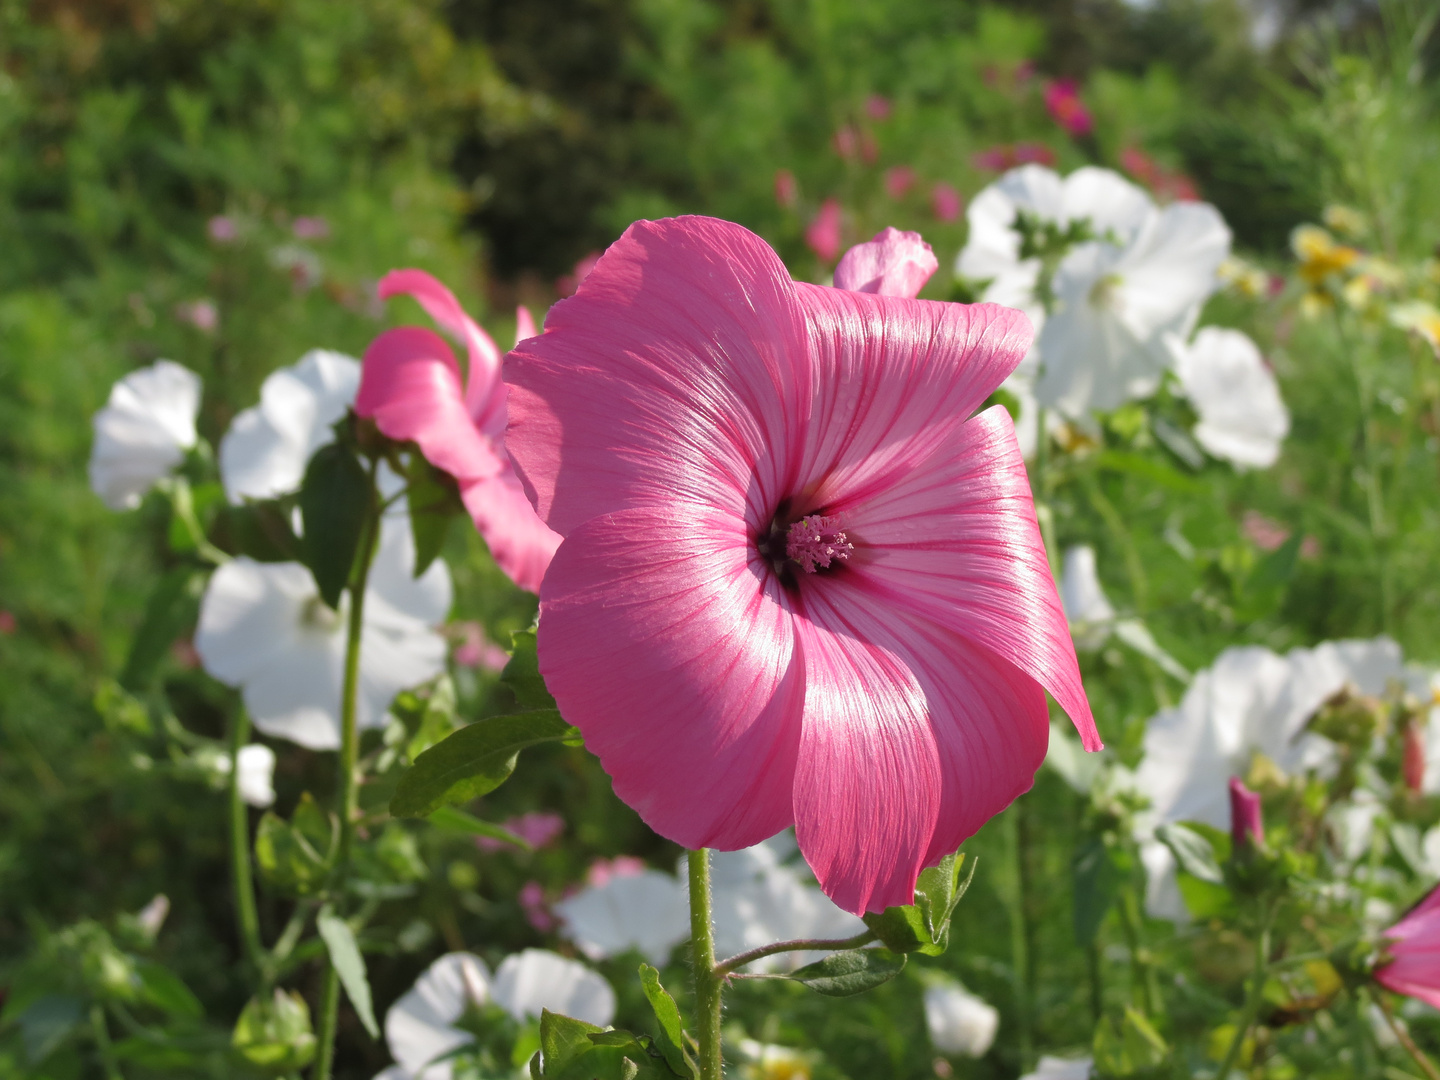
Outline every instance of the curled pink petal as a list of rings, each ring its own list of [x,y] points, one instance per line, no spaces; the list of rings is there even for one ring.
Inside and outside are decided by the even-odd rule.
[[[918,233],[901,231],[888,226],[870,241],[850,248],[841,259],[834,275],[835,286],[841,289],[914,299],[938,267],[938,262],[930,246]]]
[[[1031,784],[1048,742],[1047,689],[1068,712],[1089,749],[1100,746],[1039,532],[1014,429],[1002,407],[971,415],[1024,358],[1033,334],[1024,314],[997,306],[945,304],[792,282],[764,241],[738,226],[702,217],[635,223],[601,260],[577,296],[554,307],[545,334],[524,342],[506,359],[511,421],[506,442],[527,491],[549,526],[564,536],[540,590],[539,666],[560,707],[613,778],[615,789],[658,833],[689,847],[743,848],[793,823],[803,852],[830,897],[853,913],[910,901],[919,869],[940,860]]]

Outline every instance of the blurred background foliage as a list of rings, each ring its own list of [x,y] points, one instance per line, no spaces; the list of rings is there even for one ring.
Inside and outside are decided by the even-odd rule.
[[[1237,247],[1264,266],[1280,267],[1292,227],[1340,201],[1369,214],[1390,258],[1423,259],[1440,239],[1440,138],[1434,77],[1413,64],[1400,7],[1304,2],[1243,7],[1238,0],[1029,0],[1001,5],[939,0],[0,0],[0,646],[0,977],[48,933],[83,916],[107,920],[165,891],[174,910],[161,949],[216,1017],[240,1010],[225,865],[223,800],[161,762],[135,760],[90,704],[101,679],[117,673],[163,559],[162,515],[107,512],[85,482],[91,418],[120,374],[163,355],[204,376],[203,435],[215,442],[267,373],[319,345],[358,354],[393,315],[374,299],[374,282],[391,267],[418,265],[442,278],[507,341],[516,300],[544,310],[565,274],[636,218],[697,211],[741,221],[775,244],[798,277],[825,278],[803,232],[824,199],[839,199],[846,245],[890,224],[922,230],[947,268],[965,239],[963,215],[936,212],[935,184],[970,198],[998,173],[976,157],[994,146],[1043,145],[1063,172],[1090,161],[1118,168],[1130,148],[1191,179],[1234,227]],[[1206,320],[1246,327],[1273,359],[1297,424],[1280,465],[1267,473],[1109,471],[1077,487],[1064,541],[1095,543],[1103,565],[1132,567],[1111,596],[1148,619],[1164,647],[1193,669],[1236,639],[1288,645],[1390,631],[1414,657],[1440,659],[1434,420],[1410,444],[1380,436],[1397,484],[1389,534],[1356,529],[1357,408],[1346,343],[1259,300],[1220,296]],[[618,803],[593,759],[558,749],[493,797],[490,817],[561,805],[573,810],[567,845],[541,854],[486,856],[426,833],[421,881],[385,921],[397,942],[371,972],[381,1004],[394,999],[437,946],[511,949],[551,940],[526,922],[514,898],[527,877],[558,894],[596,855],[641,854],[666,867],[675,855]],[[785,985],[736,992],[737,1014],[773,1018],[757,1037],[819,1046],[852,1077],[930,1075],[914,979],[837,1008]],[[976,991],[1006,1008],[1010,883],[999,868],[1008,838],[991,828],[973,845],[983,869],[955,924],[964,946],[947,959]],[[460,619],[479,619],[496,642],[529,623],[535,602],[507,585],[473,535],[450,540]],[[1086,676],[1108,742],[1133,755],[1147,715],[1182,689],[1157,671],[1147,686],[1105,652]],[[1041,1044],[1087,1043],[1091,1015],[1083,969],[1042,970],[1038,983],[1066,996],[1035,1002]],[[1239,530],[1251,509],[1315,537],[1326,558],[1299,562],[1279,586],[1254,574],[1264,555]],[[165,667],[166,690],[194,731],[218,737],[232,699],[195,670],[182,641]],[[1049,838],[1036,878],[1068,883],[1075,813],[1069,790],[1045,772],[1031,825]],[[1037,965],[1075,964],[1066,887],[1039,893]],[[1040,79],[1074,77],[1096,117],[1095,135],[1072,139],[1045,112]],[[277,780],[282,809],[329,782],[313,755],[288,751]],[[356,1031],[348,1033],[341,1074],[369,1077],[386,1059]],[[505,693],[482,675],[462,684],[463,714]],[[1106,430],[1115,447],[1145,446],[1149,433],[1117,415]],[[971,1076],[1014,1075],[992,1054]],[[79,1057],[53,1065],[55,1077],[86,1075]],[[794,194],[777,200],[778,171],[794,176]],[[945,269],[925,295],[953,295]]]

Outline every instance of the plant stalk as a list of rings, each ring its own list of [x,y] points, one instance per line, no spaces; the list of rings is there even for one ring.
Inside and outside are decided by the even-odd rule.
[[[250,851],[248,811],[241,794],[239,774],[239,755],[248,738],[250,725],[248,714],[242,706],[235,710],[230,722],[229,741],[230,768],[229,783],[229,807],[232,877],[239,934],[245,956],[257,972],[264,976],[269,966],[261,938],[253,880]]]
[[[710,853],[704,848],[687,852],[693,972],[695,990],[699,1080],[723,1080],[720,1029],[724,975],[716,966],[711,904]]]
[[[716,976],[723,977],[752,962],[767,956],[790,951],[839,951],[859,948],[875,940],[878,935],[868,930],[853,937],[845,939],[799,939],[779,942],[749,950],[722,961],[715,966]]]
[[[1376,992],[1375,997],[1387,1023],[1401,1045],[1410,1055],[1417,1065],[1429,1080],[1440,1080],[1440,1071],[1424,1052],[1414,1041],[1406,1027],[1395,1016],[1392,1008],[1382,992]]]
[[[103,1007],[97,1003],[91,1006],[89,1019],[107,1080],[124,1080],[123,1076],[114,1052]]]
[[[1263,1002],[1263,994],[1268,972],[1268,960],[1270,945],[1269,919],[1267,914],[1257,937],[1255,951],[1255,965],[1252,984],[1241,1018],[1215,1080],[1227,1080],[1239,1058],[1245,1039],[1256,1020]]]

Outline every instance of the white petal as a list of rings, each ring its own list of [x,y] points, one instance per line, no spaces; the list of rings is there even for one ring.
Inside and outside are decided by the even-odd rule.
[[[439,625],[448,615],[454,599],[450,575],[444,560],[437,558],[418,579],[414,577],[416,554],[409,517],[402,506],[394,508],[383,518],[380,540],[369,577],[369,592],[381,597],[394,609],[429,625]]]
[[[220,446],[220,471],[229,499],[237,503],[246,497],[262,500],[298,490],[307,464],[314,451],[334,440],[332,427],[353,403],[358,389],[361,364],[352,357],[326,350],[311,350],[294,366],[273,372],[262,385],[260,404],[237,415]]]
[[[1201,329],[1189,347],[1170,341],[1180,387],[1195,407],[1200,420],[1193,433],[1202,446],[1213,455],[1243,466],[1268,467],[1277,459],[1281,442],[1290,429],[1289,414],[1280,396],[1277,381],[1252,340],[1240,331],[1210,327]]]
[[[161,360],[148,367],[134,371],[113,386],[106,406],[96,413],[92,421],[95,435],[89,466],[90,486],[110,508],[118,510],[136,508],[146,491],[183,461],[185,451],[197,443],[195,420],[200,404],[201,380],[193,372],[171,361]]]
[[[1165,919],[1178,924],[1189,922],[1190,915],[1179,889],[1177,878],[1177,867],[1173,854],[1165,844],[1156,840],[1148,840],[1140,844],[1141,861],[1146,871],[1147,881],[1145,900],[1146,911],[1151,917]]]
[[[927,1028],[932,1044],[943,1053],[978,1058],[987,1053],[994,1041],[999,1026],[999,1013],[995,1008],[957,985],[939,984],[927,988],[924,995],[924,1006]]]
[[[1067,1059],[1042,1054],[1035,1071],[1022,1076],[1019,1080],[1089,1080],[1093,1071],[1093,1058]]]
[[[544,1009],[603,1027],[609,1024],[614,1015],[616,1004],[613,990],[603,977],[581,964],[547,950],[528,949],[506,958],[497,970],[492,988],[493,1000],[517,1022],[538,1018]]]
[[[1152,343],[1164,331],[1186,333],[1198,309],[1217,287],[1219,266],[1229,257],[1231,234],[1218,211],[1207,203],[1175,203],[1149,216],[1113,268],[1123,281],[1118,291],[1122,317],[1136,338]]]
[[[440,1057],[473,1040],[472,1034],[453,1026],[471,1003],[482,1005],[489,990],[490,975],[482,960],[472,954],[456,952],[439,957],[417,980],[413,987],[393,1004],[385,1017],[385,1037],[392,1056],[410,1080],[451,1080],[453,1069],[449,1062],[430,1064]]]
[[[1073,631],[1078,626],[1107,624],[1114,618],[1115,612],[1104,592],[1098,577],[1094,549],[1087,545],[1070,547],[1064,554],[1059,589],[1063,608]]]
[[[242,747],[238,754],[238,785],[241,796],[248,804],[261,808],[270,806],[274,801],[273,776],[276,759],[273,750],[264,744],[255,743]]]
[[[600,887],[589,887],[553,906],[564,922],[569,936],[589,958],[599,960],[634,949],[658,966],[666,961],[675,947],[690,937],[687,893],[675,877],[655,870],[645,870],[642,874],[612,878]]]
[[[1154,208],[1154,203],[1146,192],[1114,171],[1094,166],[1086,166],[1076,170],[1064,179],[1061,200],[1061,221],[1065,223],[1088,220],[1096,237],[1114,236],[1122,247],[1132,241]]]

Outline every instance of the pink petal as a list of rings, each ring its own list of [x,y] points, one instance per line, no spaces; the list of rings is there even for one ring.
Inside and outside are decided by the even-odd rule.
[[[503,471],[497,475],[462,486],[461,497],[495,561],[518,586],[532,592],[539,592],[541,581],[562,538],[543,523],[535,513],[516,475],[507,462]]]
[[[850,248],[842,258],[834,274],[835,288],[913,299],[938,268],[938,262],[930,246],[916,232],[904,232],[888,226],[870,241]]]
[[[996,653],[1046,688],[1070,716],[1087,750],[1099,750],[1101,744],[1081,682],[1073,645],[1036,522],[1027,476],[1008,413],[997,405],[955,430],[952,441],[869,497],[840,511],[851,539],[860,549],[852,563],[892,610],[917,613]]]
[[[525,305],[517,305],[516,345],[527,339],[538,336],[539,331],[529,310]]]
[[[541,671],[565,718],[576,725],[613,779],[615,792],[658,833],[687,847],[744,848],[772,835],[792,822],[791,796],[803,690],[791,624],[778,583],[760,568],[744,522],[734,515],[673,500],[667,507],[629,509],[588,521],[569,532],[542,583],[538,649]]]
[[[467,347],[469,365],[466,383],[466,404],[476,423],[483,427],[489,425],[503,405],[503,395],[496,401],[496,391],[500,386],[501,353],[487,333],[466,314],[452,292],[431,275],[418,269],[404,269],[389,272],[379,283],[377,291],[381,299],[403,294],[412,296],[439,325]]]
[[[806,492],[813,508],[828,507],[831,514],[885,489],[937,451],[1015,368],[1028,350],[1032,335],[1028,319],[1019,311],[994,305],[966,305],[894,298],[798,283],[795,289],[810,322],[810,347],[816,372],[814,399],[806,411],[813,418],[799,474],[791,490]],[[794,513],[808,512],[812,506],[795,506]]]
[[[636,505],[670,506],[686,499],[712,506],[745,507],[757,517],[772,512],[790,478],[783,474],[804,431],[794,418],[808,411],[810,369],[804,328],[785,266],[763,240],[739,226],[704,217],[635,222],[607,251],[575,296],[552,307],[544,334],[523,342],[505,359],[505,375],[510,387],[507,448],[528,493],[544,521],[563,536],[588,518]]]
[[[798,842],[824,889],[841,908],[857,913],[911,902],[919,869],[952,852],[989,819],[1031,786],[1048,744],[1048,716],[1043,692],[1033,681],[990,652],[929,623],[897,614],[867,588],[864,576],[846,569],[822,579],[802,579],[796,626],[805,666],[805,719],[795,784],[795,814]]]
[[[416,442],[428,461],[465,483],[497,475],[506,464],[476,427],[461,395],[458,366],[449,345],[431,330],[415,327],[402,327],[383,332],[366,350],[355,408],[358,415],[373,418],[383,434],[395,440]]]

